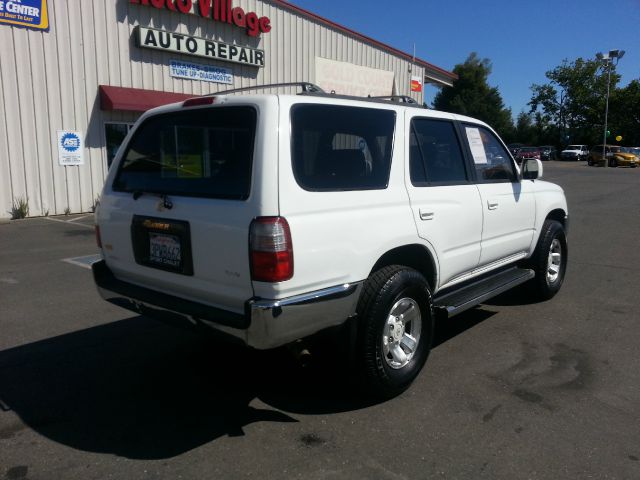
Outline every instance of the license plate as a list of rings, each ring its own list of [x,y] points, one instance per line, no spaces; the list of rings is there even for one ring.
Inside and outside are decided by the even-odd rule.
[[[176,268],[180,268],[182,261],[182,252],[180,239],[178,236],[172,235],[149,232],[149,261],[155,264]]]
[[[134,256],[137,264],[144,266],[190,276],[194,275],[191,248],[190,226],[188,222],[180,220],[150,217],[134,215],[131,224],[131,238]]]

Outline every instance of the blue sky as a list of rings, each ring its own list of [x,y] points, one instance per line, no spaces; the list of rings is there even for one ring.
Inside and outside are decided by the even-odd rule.
[[[640,77],[640,0],[534,0],[530,1],[516,0],[453,1],[441,2],[429,0],[348,0],[344,1],[292,0],[294,4],[411,54],[415,42],[417,56],[440,67],[451,70],[455,64],[463,62],[472,50],[493,62],[493,71],[488,83],[498,87],[506,105],[512,108],[514,117],[525,107],[531,96],[530,84],[546,82],[545,72],[560,64],[563,59],[594,58],[596,52],[622,48],[626,53],[618,65],[618,71],[622,76],[621,86]],[[427,87],[427,99],[431,101],[436,91],[435,87]]]

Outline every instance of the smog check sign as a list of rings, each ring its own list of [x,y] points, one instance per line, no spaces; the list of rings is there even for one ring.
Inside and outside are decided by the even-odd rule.
[[[48,31],[49,27],[49,22],[47,6],[47,0],[0,0],[0,24],[5,24],[17,27],[25,28],[44,31]]]

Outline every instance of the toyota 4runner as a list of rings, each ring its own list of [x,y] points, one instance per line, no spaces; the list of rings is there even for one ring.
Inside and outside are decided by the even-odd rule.
[[[311,84],[303,84],[299,95],[237,95],[238,90],[192,99],[146,112],[129,133],[108,175],[96,216],[96,235],[104,259],[93,266],[94,278],[104,299],[147,316],[202,324],[256,349],[276,348],[349,321],[353,335],[353,358],[365,383],[374,393],[388,398],[404,390],[421,370],[432,344],[435,314],[453,316],[525,281],[530,295],[549,300],[561,287],[567,263],[568,208],[562,188],[540,180],[543,170],[540,160],[526,160],[520,169],[497,134],[486,123],[466,117],[424,109],[406,98],[366,99],[327,94]]]

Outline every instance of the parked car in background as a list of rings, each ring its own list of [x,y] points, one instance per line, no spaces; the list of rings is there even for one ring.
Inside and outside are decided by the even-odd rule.
[[[634,168],[640,164],[640,158],[634,154],[621,150],[625,147],[606,145],[604,149],[605,155],[603,156],[603,145],[593,146],[588,158],[588,166],[604,166],[605,159],[607,161],[607,165],[610,167],[626,166]]]
[[[512,143],[507,145],[508,148],[514,158],[515,158],[520,149],[525,146],[524,144],[520,143]]]
[[[621,147],[621,151],[625,153],[629,153],[633,154],[640,159],[640,147]]]
[[[586,160],[589,154],[589,149],[587,145],[570,145],[561,152],[561,160],[573,160],[577,161]]]
[[[532,159],[536,159],[541,160],[541,153],[539,147],[529,146],[521,147],[515,156],[515,158],[518,163],[522,163],[523,160]]]
[[[548,145],[544,146],[537,147],[539,148],[541,157],[539,158],[542,160],[556,160],[557,158],[557,151],[555,147],[553,146]]]

